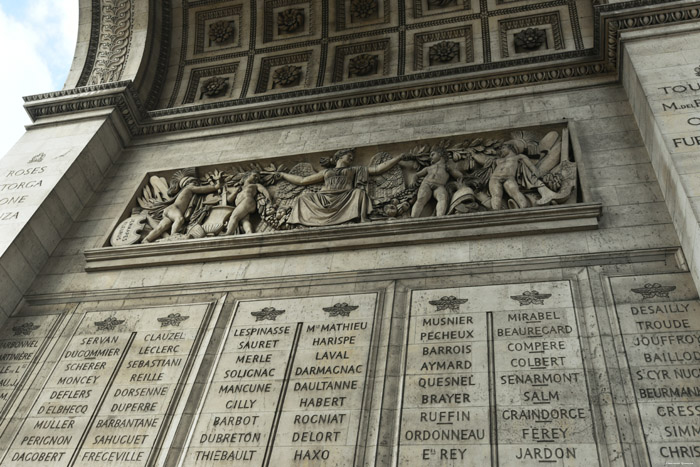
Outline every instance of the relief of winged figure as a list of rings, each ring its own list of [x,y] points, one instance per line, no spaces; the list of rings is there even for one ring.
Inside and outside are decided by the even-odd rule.
[[[209,172],[201,179],[194,168],[177,170],[168,183],[164,177],[151,176],[131,216],[120,223],[112,234],[111,244],[116,246],[222,235],[248,234],[401,218],[433,217],[576,202],[577,167],[568,154],[568,141],[563,142],[561,131],[550,131],[542,137],[522,130],[502,139],[475,138],[455,144],[446,139],[416,146],[397,156],[384,151],[375,154],[366,165],[355,163],[355,148],[342,149],[319,161],[324,168],[318,172],[308,160],[296,162],[289,170],[283,165],[268,164],[264,167],[256,163]]]
[[[305,166],[301,169],[307,172],[305,176],[292,173],[274,172],[274,176],[289,184],[301,187],[323,184],[320,190],[295,190],[283,185],[278,191],[283,195],[294,193],[294,199],[283,198],[290,207],[286,220],[287,224],[308,227],[340,225],[350,222],[366,222],[373,209],[372,201],[368,193],[369,177],[385,173],[397,165],[403,158],[403,154],[389,159],[376,165],[364,166],[354,164],[354,148],[338,150],[332,157],[321,159],[321,165],[326,168],[320,172],[309,173],[309,166]]]

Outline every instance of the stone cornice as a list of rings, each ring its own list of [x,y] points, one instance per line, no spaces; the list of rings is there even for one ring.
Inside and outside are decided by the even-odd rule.
[[[236,236],[203,238],[196,241],[186,241],[98,248],[85,251],[86,271],[92,271],[142,267],[154,264],[162,265],[249,258],[336,251],[360,248],[383,247],[421,243],[438,242],[506,236],[517,234],[537,234],[545,232],[584,230],[596,229],[598,225],[597,218],[601,215],[602,205],[598,203],[583,203],[568,205],[476,213],[471,214],[377,222]]]
[[[559,61],[551,62],[552,56],[545,57],[546,64],[515,61],[507,64],[516,68],[498,68],[491,64],[489,69],[476,70],[473,66],[385,79],[367,83],[333,86],[280,95],[221,102],[211,104],[147,111],[128,82],[108,83],[25,97],[25,107],[34,121],[41,118],[109,107],[118,107],[133,136],[153,135],[266,121],[292,116],[314,115],[323,112],[351,109],[441,97],[469,95],[485,91],[503,90],[521,86],[568,81],[583,78],[615,75],[618,71],[619,33],[625,30],[692,21],[700,19],[700,2],[669,2],[665,0],[636,0],[618,4],[595,6],[595,45],[593,49],[563,53],[552,57]]]

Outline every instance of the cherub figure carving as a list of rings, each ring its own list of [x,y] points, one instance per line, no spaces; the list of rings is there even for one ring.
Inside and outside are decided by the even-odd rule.
[[[162,218],[155,228],[143,239],[143,243],[150,243],[161,237],[165,233],[169,230],[171,235],[178,233],[184,225],[192,210],[192,202],[195,195],[213,193],[219,190],[220,186],[220,179],[209,178],[207,185],[200,186],[195,175],[195,169],[186,169],[176,172],[172,179],[168,191],[168,195],[172,198],[166,203],[171,203],[162,210]]]
[[[259,183],[260,177],[258,172],[250,172],[245,174],[242,183],[239,183],[232,192],[227,195],[227,201],[229,205],[234,205],[235,207],[228,221],[227,227],[223,235],[230,235],[235,233],[240,224],[246,234],[253,233],[253,229],[250,219],[250,215],[257,211],[258,206],[257,199],[258,194],[262,194],[267,200],[271,202],[271,197],[267,189],[263,185]]]
[[[420,170],[416,173],[416,177],[424,177],[419,186],[416,200],[411,212],[411,217],[415,218],[420,216],[427,203],[433,198],[437,201],[436,212],[436,216],[444,216],[447,212],[448,204],[450,197],[446,186],[450,178],[451,173],[447,165],[447,153],[443,148],[437,147],[432,150],[430,154],[430,165]],[[460,174],[452,174],[455,178],[459,178]]]

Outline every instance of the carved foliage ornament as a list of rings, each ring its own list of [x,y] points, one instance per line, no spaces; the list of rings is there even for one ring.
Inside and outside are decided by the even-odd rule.
[[[441,41],[429,47],[429,58],[432,64],[434,62],[448,63],[458,56],[459,52],[459,44],[452,41]]]
[[[225,93],[228,88],[228,82],[226,79],[219,77],[213,77],[206,80],[202,83],[201,92],[205,95],[209,97],[215,97]]]
[[[515,46],[530,50],[536,49],[544,44],[546,38],[546,34],[544,30],[537,28],[528,28],[515,34],[514,38]]]
[[[287,34],[295,32],[304,26],[304,10],[302,9],[291,8],[280,12],[277,14],[278,33],[283,34]]]
[[[190,168],[179,170],[168,177],[151,176],[139,195],[130,217],[122,221],[113,232],[111,243],[115,246],[290,230],[304,228],[436,216],[463,215],[481,212],[575,203],[577,199],[577,165],[562,155],[562,142],[559,132],[552,131],[540,137],[528,132],[514,132],[509,139],[472,138],[457,143],[445,139],[435,144],[419,144],[403,154],[378,153],[362,162],[356,161],[354,148],[343,149],[320,160],[320,169],[310,161],[295,162],[291,168],[279,163],[239,165],[207,171]]]
[[[210,24],[209,29],[209,36],[210,40],[218,44],[222,44],[226,42],[234,36],[234,22],[229,20],[222,20]]]
[[[94,85],[117,81],[121,78],[127,59],[132,35],[133,11],[132,0],[101,0],[101,21],[99,45],[94,66],[87,84]]]
[[[352,0],[350,5],[350,9],[351,17],[354,19],[364,20],[373,16],[377,13],[378,9],[378,4],[377,0]]]
[[[300,66],[291,65],[287,65],[276,69],[273,73],[273,77],[272,77],[274,86],[280,86],[284,87],[298,84],[301,78],[302,70]]]
[[[365,76],[376,73],[378,65],[378,59],[377,55],[366,54],[363,54],[350,58],[348,71],[350,76]]]

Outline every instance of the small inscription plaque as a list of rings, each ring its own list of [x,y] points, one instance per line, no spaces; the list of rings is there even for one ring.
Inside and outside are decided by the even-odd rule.
[[[314,465],[357,466],[362,409],[367,383],[371,340],[373,336],[376,294],[242,302],[238,305],[195,426],[190,436],[182,465],[201,466],[241,465],[250,466],[301,466]]]
[[[611,278],[617,314],[630,373],[645,438],[650,465],[688,465],[697,464],[700,457],[700,302],[689,274],[669,274],[652,276]]]
[[[578,328],[569,283],[561,281],[532,284],[520,284],[414,291],[412,295],[400,427],[399,466],[539,466],[550,465],[589,466],[600,465],[594,434]]]
[[[210,304],[199,304],[101,312],[86,312],[75,333],[62,353],[9,449],[0,463],[4,466],[33,466],[42,465],[65,466],[107,465],[136,466],[152,465],[158,441],[170,424],[173,410],[172,404],[176,403],[196,351],[195,344],[201,339],[202,325],[210,309]],[[176,326],[164,327],[159,319],[174,313],[190,317]]]

